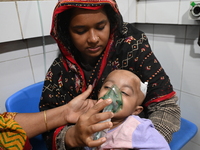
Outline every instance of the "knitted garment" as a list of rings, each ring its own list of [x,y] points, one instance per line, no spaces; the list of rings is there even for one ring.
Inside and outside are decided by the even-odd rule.
[[[25,132],[18,123],[13,120],[16,114],[17,113],[2,113],[4,114],[0,114],[0,150],[2,149],[3,150],[23,150],[27,139],[26,133]]]

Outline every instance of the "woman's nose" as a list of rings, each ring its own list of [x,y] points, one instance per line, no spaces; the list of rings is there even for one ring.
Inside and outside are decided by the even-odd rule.
[[[99,36],[95,33],[96,32],[92,30],[92,31],[89,32],[88,38],[88,42],[91,43],[97,43],[99,40]]]

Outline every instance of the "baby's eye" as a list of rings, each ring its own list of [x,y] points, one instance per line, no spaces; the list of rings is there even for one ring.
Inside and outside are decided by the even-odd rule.
[[[124,95],[128,96],[128,94],[127,93],[122,91],[121,93]]]
[[[105,89],[110,89],[112,88],[108,86],[104,86]]]

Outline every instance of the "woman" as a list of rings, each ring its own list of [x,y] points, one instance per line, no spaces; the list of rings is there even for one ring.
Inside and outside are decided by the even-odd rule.
[[[51,34],[56,41],[60,49],[61,54],[53,63],[49,69],[46,76],[44,88],[40,103],[40,111],[60,106],[67,103],[86,89],[88,85],[93,84],[93,90],[89,98],[96,100],[99,91],[105,78],[112,70],[119,69],[123,69],[136,72],[142,81],[149,83],[147,95],[143,103],[144,109],[144,117],[151,119],[157,129],[165,138],[169,142],[173,133],[179,129],[180,121],[180,108],[176,105],[177,98],[169,79],[158,61],[151,50],[148,40],[144,33],[138,30],[131,24],[123,22],[121,15],[114,0],[60,0],[54,10]],[[53,142],[53,149],[65,149],[65,146],[70,147],[78,147],[87,146],[91,147],[100,145],[105,141],[105,137],[94,142],[91,138],[91,135],[96,132],[112,126],[111,122],[98,124],[104,118],[102,114],[95,114],[90,111],[82,115],[73,127],[68,126],[60,128],[44,134],[50,150],[52,146],[51,143]],[[107,118],[112,117],[112,114],[108,114]],[[75,137],[70,139],[70,136]]]

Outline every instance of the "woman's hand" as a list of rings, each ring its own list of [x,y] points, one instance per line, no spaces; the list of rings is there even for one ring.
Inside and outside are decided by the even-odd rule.
[[[67,123],[76,123],[80,115],[81,115],[94,106],[97,101],[96,100],[88,99],[87,98],[90,94],[92,91],[92,87],[93,86],[89,85],[88,89],[84,92],[78,96],[73,99],[67,104],[66,105],[67,108],[65,109],[63,114],[65,114],[65,116],[64,116]]]
[[[111,112],[107,112],[99,113],[102,109],[111,103],[112,101],[111,99],[107,99],[100,102],[90,109],[85,113],[80,116],[75,126],[72,127],[67,131],[66,136],[66,145],[68,145],[70,147],[81,147],[85,146],[92,147],[100,146],[102,144],[106,141],[106,138],[104,137],[94,141],[92,138],[93,134],[99,131],[112,127],[112,122],[100,122],[113,117],[115,115]]]

